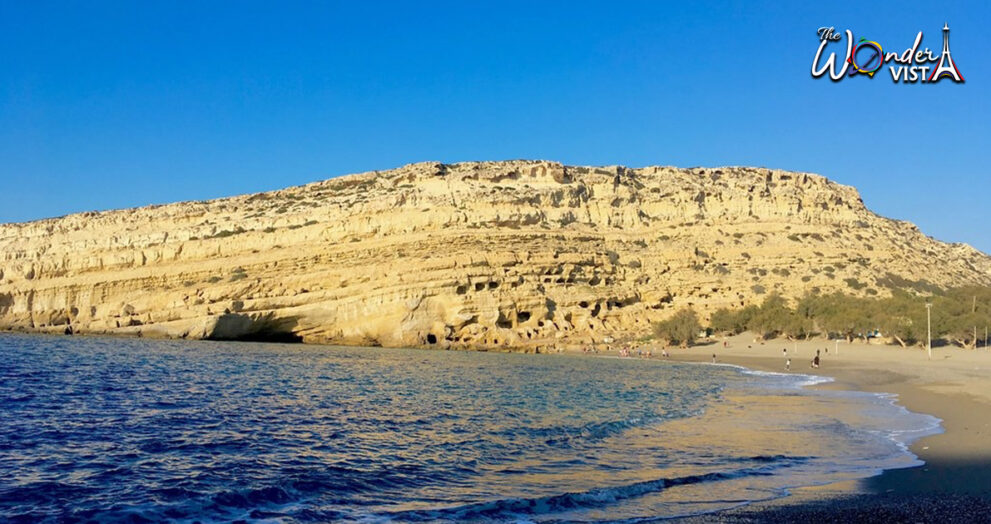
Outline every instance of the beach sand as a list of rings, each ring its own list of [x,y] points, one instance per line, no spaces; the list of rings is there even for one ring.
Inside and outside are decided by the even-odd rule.
[[[917,440],[909,449],[926,463],[918,467],[886,471],[881,475],[860,481],[794,490],[791,496],[771,502],[754,504],[733,510],[685,520],[712,522],[773,522],[803,520],[824,522],[991,522],[991,352],[984,349],[968,350],[947,346],[934,348],[931,361],[923,349],[871,344],[816,340],[795,342],[784,340],[756,341],[752,335],[745,334],[686,349],[669,349],[670,359],[677,361],[710,362],[714,352],[719,363],[735,364],[757,370],[785,372],[784,348],[792,360],[790,372],[832,377],[835,381],[815,387],[890,393],[898,395],[898,403],[913,411],[933,415],[941,419],[944,432]],[[818,369],[811,369],[811,360],[819,349],[821,364]]]

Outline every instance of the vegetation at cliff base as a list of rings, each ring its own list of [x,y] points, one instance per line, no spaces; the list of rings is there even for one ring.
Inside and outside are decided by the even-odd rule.
[[[766,339],[781,336],[792,338],[808,338],[812,336],[841,337],[850,340],[877,335],[890,338],[904,347],[915,344],[925,345],[927,337],[927,303],[932,303],[931,322],[933,340],[943,340],[962,347],[971,348],[984,339],[986,326],[991,326],[991,287],[964,287],[947,290],[930,296],[921,296],[898,290],[889,297],[856,297],[837,292],[830,294],[808,294],[796,301],[794,307],[778,294],[768,295],[760,305],[753,304],[737,310],[721,309],[713,313],[710,319],[710,327],[714,332],[733,334],[750,331]],[[660,323],[654,332],[661,336]],[[683,310],[675,316],[684,315]]]
[[[666,340],[670,343],[680,345],[686,347],[694,343],[702,328],[697,315],[691,308],[686,308],[679,311],[669,319],[659,322],[654,325],[654,331],[655,335]]]

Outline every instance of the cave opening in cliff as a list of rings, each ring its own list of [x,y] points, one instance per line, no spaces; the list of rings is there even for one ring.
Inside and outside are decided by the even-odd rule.
[[[436,344],[437,342],[437,338],[435,334],[429,333],[431,334],[427,334],[426,339],[427,343],[430,344]]]
[[[212,331],[207,338],[213,340],[278,343],[303,343],[303,337],[294,331],[296,324],[296,318],[275,318],[270,314],[257,319],[243,314],[224,314],[219,317]]]
[[[220,338],[210,337],[215,340],[224,340],[244,342],[281,343],[303,343],[303,337],[290,331],[262,329],[258,331],[237,336]]]

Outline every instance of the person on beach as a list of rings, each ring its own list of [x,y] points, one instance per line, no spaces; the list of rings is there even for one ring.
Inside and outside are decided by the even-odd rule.
[[[789,359],[786,359],[786,370],[789,371],[790,371],[791,361],[790,357]]]
[[[820,358],[818,354],[813,358],[812,363],[812,368],[819,368],[820,360]]]
[[[786,358],[787,358],[787,348],[783,348],[783,357]]]
[[[715,364],[716,362],[716,354],[713,354],[712,357],[712,363]]]

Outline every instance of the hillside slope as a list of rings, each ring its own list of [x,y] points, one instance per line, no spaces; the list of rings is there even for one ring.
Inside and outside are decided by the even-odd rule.
[[[455,164],[419,163],[392,170],[352,175],[279,191],[216,200],[90,213],[0,227],[0,329],[46,332],[104,333],[164,337],[252,339],[300,339],[306,342],[368,345],[515,348],[587,343],[641,335],[656,321],[689,304],[705,315],[722,306],[740,307],[775,291],[792,298],[813,290],[885,295],[893,288],[923,290],[972,284],[991,285],[991,258],[968,246],[929,239],[910,223],[883,218],[866,209],[856,191],[816,175],[753,168],[683,169],[670,168],[574,167],[539,160]]]

